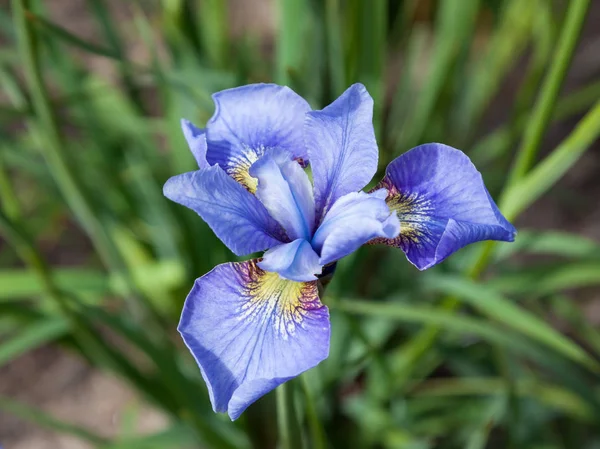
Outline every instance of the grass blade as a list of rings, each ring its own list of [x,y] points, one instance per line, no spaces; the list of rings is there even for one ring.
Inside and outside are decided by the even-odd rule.
[[[41,410],[5,397],[0,397],[0,409],[17,417],[53,431],[69,434],[94,445],[103,445],[107,443],[106,439],[86,429],[57,419],[45,412]]]
[[[476,14],[478,10],[479,0],[448,0],[440,3],[436,28],[436,40],[426,82],[423,87],[416,107],[412,114],[410,124],[405,125],[406,136],[400,144],[401,148],[408,149],[421,142],[425,131],[429,123],[437,101],[442,91],[445,82],[450,74],[452,65],[460,50],[463,43],[467,41],[474,28]]]
[[[564,412],[579,419],[594,421],[595,419],[592,408],[569,390],[557,385],[549,384],[536,379],[521,379],[516,384],[516,393],[521,397],[531,397],[551,407]],[[433,397],[502,394],[504,387],[504,380],[497,378],[457,378],[453,379],[434,379],[425,381],[409,394],[419,397]]]
[[[347,86],[345,62],[343,47],[343,42],[342,27],[340,18],[342,14],[339,5],[339,0],[326,0],[325,5],[326,36],[327,44],[327,55],[332,97],[336,98],[343,93]]]
[[[19,329],[16,335],[0,344],[0,367],[8,363],[23,354],[64,336],[68,334],[70,330],[70,326],[66,320],[62,318],[46,318],[38,321],[35,321],[23,328]]]
[[[116,442],[112,442],[101,446],[100,449],[179,449],[196,447],[197,442],[192,432],[187,427],[181,426],[174,426],[161,432],[134,438],[124,438]]]
[[[109,48],[105,48],[84,40],[75,35],[63,28],[47,20],[41,16],[30,11],[26,11],[26,15],[27,19],[40,29],[41,32],[51,39],[55,37],[59,40],[63,41],[73,46],[81,49],[89,53],[117,60],[121,60],[120,55],[115,51]]]
[[[523,116],[516,119],[514,126],[504,126],[500,127],[483,138],[477,143],[473,147],[469,154],[474,163],[478,166],[485,164],[490,164],[508,151],[511,147],[514,133],[522,133],[527,124],[528,113]],[[552,124],[586,111],[595,103],[600,94],[600,82],[595,82],[581,88],[559,100],[556,106],[552,119]]]
[[[107,266],[127,280],[127,286],[133,294],[133,289],[127,269],[114,245],[109,232],[100,220],[97,213],[92,206],[88,194],[79,181],[73,169],[70,165],[65,150],[65,145],[51,104],[49,100],[49,95],[42,74],[42,68],[37,46],[39,41],[26,17],[29,2],[25,0],[12,0],[14,20],[17,26],[19,46],[24,65],[24,70],[29,87],[36,116],[36,122],[31,124],[35,136],[38,140],[40,148],[45,148],[44,155],[52,172],[53,176],[66,200],[85,229],[93,242],[96,250]],[[146,312],[152,314],[153,310],[141,301],[133,300],[128,303],[134,313],[141,317]],[[100,6],[99,0],[92,0]]]
[[[548,324],[535,316],[509,301],[493,290],[463,278],[444,276],[432,276],[426,287],[454,296],[466,302],[492,320],[497,321],[524,334],[554,350],[558,353],[595,371],[600,372],[600,364],[594,360],[580,347],[555,330]]]
[[[315,404],[314,398],[310,388],[310,384],[307,375],[303,373],[300,377],[300,381],[302,385],[302,389],[304,394],[306,406],[306,411],[308,424],[311,436],[311,443],[310,447],[314,449],[327,449],[327,441],[325,435],[325,431],[319,417]]]
[[[97,21],[104,35],[104,39],[110,44],[113,52],[117,54],[117,59],[124,61],[128,59],[122,39],[121,39],[119,31],[115,25],[114,19],[112,18],[104,0],[88,0],[87,2],[93,12],[93,16]],[[121,79],[130,98],[133,105],[141,111],[143,110],[143,103],[140,90],[127,68],[125,64],[121,64],[117,67],[120,72]]]
[[[500,208],[509,220],[514,220],[524,208],[531,204],[557,181],[579,158],[600,134],[600,101],[586,115],[580,122],[575,130],[541,163],[524,179],[516,185],[508,188],[500,203]],[[400,367],[400,371],[397,375],[398,383],[408,379],[409,372],[435,342],[440,329],[432,326],[421,331],[399,350],[405,363]],[[475,279],[480,276],[491,259],[497,242],[486,242],[474,263],[468,270],[466,274],[469,278]],[[442,309],[451,311],[456,309],[460,303],[456,297],[452,296],[446,298],[442,303]]]
[[[564,25],[558,39],[559,46],[547,76],[541,88],[540,95],[532,114],[514,164],[507,182],[510,185],[521,179],[527,173],[534,162],[544,133],[548,127],[558,96],[559,92],[573,56],[575,47],[578,40],[589,5],[589,0],[573,0],[568,3],[566,16]]]
[[[202,36],[202,42],[204,51],[214,66],[221,69],[226,67],[231,60],[229,57],[229,36],[230,32],[228,26],[228,2],[224,0],[207,0],[199,3],[199,30]]]
[[[600,283],[600,263],[596,262],[581,262],[577,261],[556,267],[544,265],[539,267],[526,268],[514,274],[505,274],[489,281],[488,285],[492,288],[505,293],[520,294],[528,294],[537,297],[550,293],[554,293],[569,289],[598,286]]]
[[[357,51],[351,52],[356,55],[355,64],[355,79],[363,83],[374,100],[374,110],[373,119],[376,135],[381,141],[382,114],[384,103],[385,86],[384,79],[384,66],[387,49],[386,37],[387,33],[387,16],[388,0],[380,0],[375,2],[353,1],[352,6],[354,26],[349,29],[355,29],[355,34],[350,42],[357,46]]]
[[[372,302],[361,300],[341,300],[334,303],[330,307],[352,314],[364,316],[370,316],[410,323],[415,323],[440,326],[444,330],[458,333],[475,335],[490,342],[518,352],[523,352],[535,357],[536,351],[521,338],[505,332],[501,329],[484,321],[473,318],[458,316],[450,312],[439,310],[435,308],[422,306],[417,307],[398,303],[389,303]]]
[[[521,212],[535,201],[561,178],[579,159],[583,154],[596,140],[600,134],[600,101],[598,101],[579,123],[573,132],[545,159],[541,162],[524,178],[517,183],[511,185],[507,188],[500,201],[500,207],[508,219],[512,220]]]
[[[518,59],[518,55],[524,50],[530,34],[531,19],[538,7],[536,0],[525,3],[519,0],[510,0],[504,3],[498,25],[494,30],[485,50],[485,54],[476,62],[473,72],[470,76],[469,88],[466,90],[461,113],[457,114],[458,134],[464,134],[479,121],[485,107],[500,86],[504,75],[508,72]]]
[[[80,293],[84,293],[88,292],[102,295],[110,292],[110,283],[108,277],[104,274],[95,270],[71,268],[55,269],[53,276],[58,286],[63,290]],[[45,293],[45,287],[40,281],[36,273],[30,270],[18,269],[12,270],[4,270],[0,271],[0,285],[2,285],[0,292],[0,301],[34,297]]]
[[[278,386],[276,390],[277,408],[277,417],[279,433],[279,441],[282,449],[299,449],[303,448],[298,419],[295,409],[293,385],[289,381]]]
[[[504,245],[499,247],[497,253],[498,260],[503,260],[514,254],[519,253],[551,255],[575,259],[596,260],[600,259],[600,244],[589,238],[580,235],[558,231],[549,231],[541,232],[537,230],[529,230],[519,230],[518,238],[510,245]]]
[[[305,0],[279,0],[277,2],[280,24],[280,31],[276,41],[277,42],[276,55],[276,74],[275,78],[277,83],[290,86],[295,77],[301,73],[304,58],[307,47],[305,39],[306,37],[306,22],[310,16],[309,5]]]

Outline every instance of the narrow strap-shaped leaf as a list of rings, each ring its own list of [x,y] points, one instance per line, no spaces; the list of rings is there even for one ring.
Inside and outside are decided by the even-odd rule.
[[[60,318],[44,318],[44,319],[32,322],[24,327],[20,328],[15,335],[0,344],[0,367],[29,351],[51,342],[68,334],[70,330],[67,320]]]
[[[560,264],[557,266],[551,266],[543,265],[536,267],[529,267],[514,273],[504,274],[493,279],[488,282],[488,287],[495,290],[503,293],[526,294],[538,296],[558,292],[562,290],[586,287],[590,287],[600,285],[600,262],[572,262],[565,264]]]
[[[530,35],[531,19],[539,5],[536,0],[525,3],[519,0],[503,1],[503,6],[499,19],[499,24],[494,28],[486,46],[478,57],[470,74],[468,88],[465,92],[464,98],[460,113],[456,114],[458,133],[473,131],[481,117],[485,107],[501,85],[503,77],[519,60],[518,56],[524,51]]]
[[[500,201],[500,207],[510,221],[535,201],[551,187],[573,166],[596,139],[600,136],[600,101],[598,101],[579,123],[570,135],[560,143],[556,149],[518,182],[510,186],[505,192]]]
[[[513,221],[524,209],[535,201],[569,170],[597,138],[600,134],[600,101],[594,106],[579,123],[575,130],[543,161],[523,179],[515,185],[507,189],[500,202],[500,208],[508,220]],[[440,330],[437,326],[431,326],[424,329],[405,344],[402,350],[404,364],[402,368],[402,375],[396,375],[399,383],[408,376],[410,371],[435,342]],[[486,242],[475,261],[467,270],[466,274],[471,278],[479,277],[491,259],[497,242]],[[453,311],[460,305],[459,300],[453,296],[448,296],[442,304],[442,308],[447,311]]]
[[[451,310],[442,310],[438,308],[392,303],[384,303],[360,300],[344,300],[333,303],[330,307],[354,314],[410,323],[417,323],[427,325],[425,332],[419,333],[417,339],[411,340],[410,345],[401,347],[389,355],[391,363],[395,365],[397,376],[394,380],[396,384],[392,392],[406,380],[406,366],[415,360],[419,360],[422,351],[428,351],[441,331],[449,331],[461,334],[470,334],[482,338],[490,343],[506,349],[513,353],[524,355],[561,377],[561,381],[591,407],[595,413],[600,412],[600,406],[586,378],[576,365],[565,363],[565,359],[549,351],[544,351],[542,346],[519,334],[508,332],[504,329],[487,321],[465,316],[457,315]],[[583,362],[586,366],[590,365],[595,370],[595,363]]]
[[[314,398],[310,388],[309,380],[305,372],[300,377],[306,405],[306,412],[308,424],[311,436],[311,448],[316,449],[327,449],[327,441],[325,435],[325,431],[319,417]]]
[[[425,131],[430,124],[430,118],[445,82],[451,72],[452,65],[456,58],[463,43],[468,39],[474,28],[475,18],[480,0],[448,0],[440,3],[436,25],[437,37],[426,79],[418,101],[412,115],[412,120],[406,125],[410,132],[405,141],[400,143],[401,148],[409,148],[421,142]]]
[[[504,260],[514,254],[519,253],[550,255],[560,256],[566,258],[590,260],[600,260],[600,244],[590,238],[577,234],[561,231],[543,231],[532,229],[519,229],[518,237],[513,244],[499,247],[496,255],[499,260]]]
[[[77,47],[87,52],[101,56],[117,60],[121,60],[120,55],[115,51],[87,41],[79,37],[60,26],[55,24],[39,15],[27,10],[26,15],[27,19],[36,25],[44,33],[51,38],[55,37],[75,47]]]
[[[427,284],[427,288],[431,288],[448,294],[455,295],[461,301],[465,301],[492,320],[497,321],[516,330],[549,347],[568,358],[596,371],[600,371],[600,365],[594,360],[580,347],[568,339],[539,318],[503,297],[495,291],[469,280],[461,278],[448,276],[433,276]]]
[[[192,447],[197,443],[195,436],[191,430],[187,427],[176,424],[165,430],[153,434],[135,437],[119,439],[118,441],[109,443],[101,446],[100,449],[178,449]]]
[[[56,283],[61,289],[73,292],[93,292],[99,295],[108,293],[110,290],[109,280],[106,274],[94,270],[74,268],[55,269],[53,275]],[[0,301],[7,300],[12,300],[22,298],[29,298],[43,294],[45,290],[36,273],[30,270],[24,269],[10,269],[0,271]]]
[[[10,414],[48,429],[59,432],[69,434],[94,445],[102,445],[107,443],[106,439],[96,434],[89,430],[79,426],[59,420],[47,413],[39,409],[11,399],[4,397],[0,397],[0,409]]]
[[[277,417],[279,433],[279,441],[281,449],[300,449],[303,447],[298,419],[295,409],[294,398],[294,393],[291,382],[287,382],[278,386],[276,390],[277,406]]]
[[[388,302],[384,303],[352,299],[337,301],[330,305],[331,308],[338,309],[352,314],[376,317],[404,322],[439,326],[442,330],[474,335],[509,349],[535,357],[537,353],[535,346],[523,338],[513,334],[507,333],[497,326],[489,324],[484,320],[457,315],[431,307],[419,306]]]
[[[332,94],[334,98],[342,94],[347,86],[344,54],[343,47],[342,27],[340,17],[341,13],[339,0],[325,0],[325,7],[326,34],[327,46],[327,57]]]
[[[587,421],[594,421],[593,410],[575,394],[562,386],[544,382],[539,379],[521,379],[516,384],[516,392],[519,397],[531,397],[544,404],[573,415]],[[438,379],[427,380],[419,384],[418,388],[411,392],[410,396],[421,397],[430,397],[488,395],[500,394],[504,387],[504,380],[499,378],[475,377],[462,378]]]
[[[512,137],[513,133],[517,133],[521,134],[527,125],[528,112],[517,119],[513,127],[506,125],[501,126],[477,142],[469,152],[470,157],[477,166],[491,163],[507,152],[511,146],[513,141]],[[560,99],[557,104],[552,119],[551,124],[585,112],[592,106],[600,96],[600,81],[589,84],[576,90]]]
[[[558,96],[561,87],[573,56],[575,47],[579,38],[589,5],[589,0],[573,0],[568,3],[565,22],[558,40],[558,46],[547,76],[542,86],[539,98],[534,109],[525,132],[522,144],[517,153],[517,158],[509,177],[508,183],[512,184],[522,178],[528,171],[533,164],[543,136],[550,121]]]

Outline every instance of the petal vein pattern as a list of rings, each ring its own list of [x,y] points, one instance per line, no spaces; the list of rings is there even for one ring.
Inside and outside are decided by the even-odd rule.
[[[372,121],[374,102],[363,85],[354,84],[326,108],[313,112],[307,102],[287,87],[269,84],[253,84],[213,94],[216,110],[204,130],[182,119],[182,131],[201,170],[172,177],[164,186],[165,196],[197,212],[236,256],[266,250],[261,259],[219,265],[196,281],[185,302],[178,329],[201,369],[214,411],[227,413],[235,420],[250,404],[282,383],[317,365],[329,355],[330,327],[328,309],[321,303],[317,292],[332,279],[337,261],[367,243],[381,243],[402,249],[411,263],[422,270],[433,266],[467,244],[483,240],[514,241],[516,230],[501,214],[482,181],[482,176],[463,152],[442,144],[426,144],[412,149],[389,164],[384,178],[372,192],[362,192],[377,170],[378,152]],[[313,184],[304,168],[310,163]]]
[[[322,266],[319,262],[319,256],[311,246],[309,242],[303,239],[297,239],[295,241],[277,246],[268,250],[264,255],[262,260],[258,263],[259,267],[265,270],[278,273],[283,277],[287,279],[302,282],[317,280],[317,275],[321,274],[322,270]]]
[[[198,362],[209,389],[209,395],[215,411],[227,411],[232,419],[236,419],[251,403],[280,384],[316,365],[328,356],[330,331],[328,310],[319,300],[316,282],[295,282],[282,279],[278,274],[264,271],[253,261],[223,264],[197,280],[185,303],[179,328],[185,342]]]
[[[285,230],[291,241],[300,238],[309,240],[312,234],[314,224],[315,210],[312,188],[308,177],[304,170],[296,161],[292,160],[292,156],[284,152],[267,153],[255,163],[250,170],[250,174],[258,180],[256,196],[264,205],[271,215]]]
[[[201,216],[221,240],[237,255],[244,255],[270,248],[289,241],[278,223],[272,218],[259,200],[228,176],[224,172],[219,166],[213,166],[208,168],[175,176],[168,180],[164,187],[164,195],[168,198],[193,210]]]
[[[253,194],[256,190],[257,182],[248,172],[253,163],[269,150],[289,152],[295,158],[307,159],[302,136],[302,126],[305,114],[311,108],[304,99],[287,87],[270,84],[254,84],[222,91],[213,95],[216,108],[214,115],[207,124],[206,133],[208,148],[206,155],[207,161],[212,165],[217,164]]]
[[[210,167],[206,159],[207,145],[205,131],[196,127],[190,122],[182,118],[181,123],[182,130],[187,143],[200,169]]]
[[[307,114],[304,127],[305,132],[304,139],[313,171],[317,221],[321,219],[324,214],[341,196],[363,189],[377,171],[378,150],[372,123],[373,101],[363,85],[355,84],[349,88],[333,103],[320,111],[312,111]]]
[[[397,215],[392,212],[385,201],[387,192],[384,188],[369,194],[362,192],[352,192],[339,199],[326,214],[321,225],[316,231],[311,244],[320,254],[319,264],[324,265],[340,259],[353,252],[363,245],[371,240],[379,237],[388,239],[395,238],[400,230],[400,224]]]
[[[381,243],[400,248],[405,252],[409,261],[422,271],[442,261],[455,251],[471,243],[483,240],[514,241],[516,229],[502,215],[485,187],[481,175],[465,154],[458,150],[442,144],[433,143],[418,146],[388,164],[386,175],[377,187],[388,189],[387,205],[397,213],[401,226],[400,235],[393,239],[376,239],[372,243]]]

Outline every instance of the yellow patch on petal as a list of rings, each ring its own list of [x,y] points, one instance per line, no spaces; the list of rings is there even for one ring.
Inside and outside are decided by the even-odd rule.
[[[400,234],[395,239],[378,238],[368,242],[372,244],[382,243],[397,247],[404,243],[418,243],[428,238],[425,232],[426,225],[431,219],[432,207],[430,201],[424,199],[417,194],[412,194],[408,195],[401,192],[384,178],[373,190],[383,188],[387,189],[388,193],[386,200],[387,205],[391,210],[395,211],[400,221]]]
[[[267,149],[263,146],[252,148],[245,146],[244,152],[238,155],[232,156],[229,157],[227,163],[227,173],[235,180],[246,188],[249,192],[254,194],[256,192],[258,184],[258,180],[249,174],[250,167],[264,154]]]
[[[256,265],[256,261],[250,261],[246,264],[240,264],[238,269],[243,281],[244,288],[241,293],[246,299],[241,307],[240,319],[246,321],[257,321],[261,324],[274,326],[278,334],[284,339],[294,334],[297,326],[301,326],[305,317],[312,310],[322,307],[318,294],[317,281],[307,282],[297,282],[284,279],[276,273],[264,271]]]
[[[239,183],[243,185],[246,189],[252,193],[256,192],[258,184],[258,180],[249,174],[249,170],[251,166],[259,157],[255,152],[249,151],[245,156],[236,158],[232,163],[232,167],[228,171],[229,175]]]

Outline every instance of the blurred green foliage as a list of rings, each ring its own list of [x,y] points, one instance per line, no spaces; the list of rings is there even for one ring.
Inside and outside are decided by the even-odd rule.
[[[276,448],[277,435],[273,396],[264,397],[236,423],[212,412],[200,373],[176,334],[178,314],[194,279],[232,256],[195,214],[162,198],[162,185],[169,176],[195,168],[179,128],[181,116],[201,125],[212,115],[211,92],[251,82],[272,81],[289,85],[320,109],[355,81],[364,83],[375,100],[375,123],[380,149],[380,168],[416,144],[437,140],[464,149],[478,166],[508,219],[515,220],[567,172],[600,135],[600,83],[590,84],[566,95],[560,93],[590,1],[512,0],[277,0],[274,11],[278,25],[271,47],[250,30],[241,35],[228,24],[230,6],[226,0],[111,1],[82,0],[98,38],[87,41],[51,19],[45,1],[12,0],[12,11],[0,10],[0,33],[11,44],[0,49],[0,133],[0,233],[7,244],[0,248],[0,366],[48,342],[57,342],[101,370],[113,373],[169,417],[170,427],[155,435],[137,436],[128,431],[113,440],[61,421],[32,406],[0,397],[0,410],[77,437],[103,449]],[[368,247],[342,261],[323,301],[331,308],[333,331],[330,358],[291,383],[287,394],[295,399],[301,435],[287,446],[310,448],[470,448],[594,449],[600,447],[600,333],[586,319],[578,305],[563,294],[565,290],[600,284],[600,244],[572,234],[521,229],[514,245],[476,244],[435,269],[418,274],[399,251]],[[486,136],[482,121],[509,74],[521,74],[504,123]],[[551,123],[577,116],[581,118],[572,133],[541,159],[540,142]],[[132,60],[125,34],[143,48],[147,58]],[[97,73],[89,62],[100,57],[112,75]],[[566,336],[552,327],[549,319],[561,321]],[[62,263],[57,254],[66,254],[77,263]],[[127,18],[115,19],[114,10],[123,9]]]

